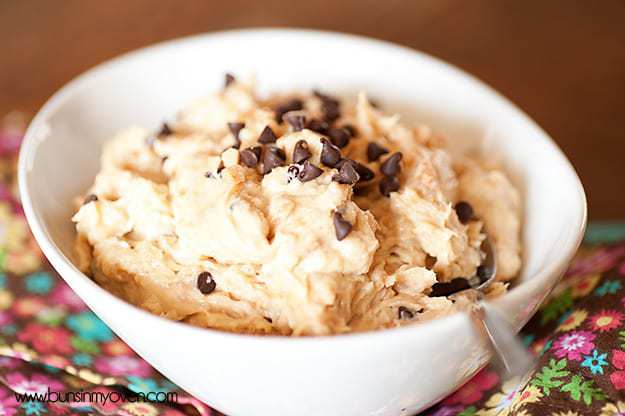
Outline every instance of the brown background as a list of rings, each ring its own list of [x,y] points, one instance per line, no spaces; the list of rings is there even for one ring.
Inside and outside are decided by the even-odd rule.
[[[0,0],[0,115],[16,108],[35,112],[54,91],[84,70],[113,56],[154,42],[195,33],[250,26],[298,26],[349,32],[371,36],[414,47],[455,64],[489,83],[526,111],[554,138],[576,166],[587,191],[591,219],[625,219],[625,132],[625,6],[625,1],[612,0],[586,1],[509,0],[337,1],[187,1],[109,0],[101,2],[76,0],[54,1]]]

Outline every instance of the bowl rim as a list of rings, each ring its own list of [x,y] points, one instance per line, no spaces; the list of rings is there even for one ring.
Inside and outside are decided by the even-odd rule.
[[[121,307],[140,315],[156,324],[166,325],[173,330],[192,331],[193,335],[234,340],[238,342],[289,344],[293,346],[332,342],[337,343],[360,341],[366,337],[368,341],[393,336],[411,336],[434,326],[459,324],[466,314],[456,313],[416,324],[377,330],[326,335],[306,336],[260,335],[230,332],[209,328],[199,327],[155,315],[108,292],[83,273],[65,256],[45,230],[44,223],[36,212],[28,190],[28,161],[36,146],[35,133],[45,121],[49,114],[54,113],[66,100],[97,75],[113,68],[119,63],[183,44],[223,38],[242,38],[276,34],[313,38],[322,41],[342,40],[351,42],[363,47],[381,47],[410,58],[416,57],[462,79],[491,97],[499,106],[536,131],[538,139],[547,145],[548,151],[556,154],[563,161],[563,167],[571,173],[579,198],[576,210],[579,214],[575,223],[568,225],[576,230],[575,238],[568,239],[568,245],[560,251],[560,257],[535,274],[524,284],[519,284],[500,297],[486,303],[503,303],[512,295],[517,294],[531,281],[544,279],[569,263],[581,243],[587,220],[587,205],[585,191],[577,173],[566,156],[549,135],[518,107],[504,96],[476,77],[445,61],[415,49],[390,42],[364,36],[332,31],[296,28],[268,27],[254,27],[244,29],[237,29],[202,33],[173,39],[148,45],[122,54],[107,60],[85,71],[71,80],[53,94],[34,116],[24,136],[18,159],[18,182],[20,197],[27,221],[38,244],[48,260],[69,285],[65,276],[71,274],[97,290],[117,307]]]

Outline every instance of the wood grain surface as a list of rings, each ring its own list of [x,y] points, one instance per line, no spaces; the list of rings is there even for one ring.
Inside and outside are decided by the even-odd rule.
[[[451,62],[484,80],[520,106],[553,137],[571,160],[581,176],[588,196],[591,219],[625,219],[625,129],[620,123],[625,121],[625,1],[480,0],[378,1],[363,0],[323,1],[244,1],[112,0],[102,1],[68,0],[60,1],[0,0],[0,115],[16,108],[34,113],[53,92],[82,71],[118,54],[152,43],[195,33],[244,27],[263,26],[309,27],[362,34],[413,47]]]

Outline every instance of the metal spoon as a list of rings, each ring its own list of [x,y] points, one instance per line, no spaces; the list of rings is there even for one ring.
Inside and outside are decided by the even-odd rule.
[[[534,360],[512,329],[510,325],[496,309],[485,304],[484,299],[484,291],[495,281],[497,268],[495,249],[487,238],[481,246],[486,255],[482,271],[482,276],[476,276],[469,280],[470,288],[462,290],[454,295],[461,293],[474,300],[473,304],[469,310],[470,316],[476,330],[488,340],[495,359],[495,364],[503,377],[523,376],[532,368]]]

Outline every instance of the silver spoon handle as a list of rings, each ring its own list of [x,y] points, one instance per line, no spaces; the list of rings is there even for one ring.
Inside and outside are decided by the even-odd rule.
[[[523,376],[533,367],[534,359],[523,345],[506,320],[493,307],[486,307],[482,300],[477,300],[470,309],[470,316],[476,330],[489,341],[490,346],[493,352],[494,362],[499,371],[501,376],[507,378],[515,376]]]

